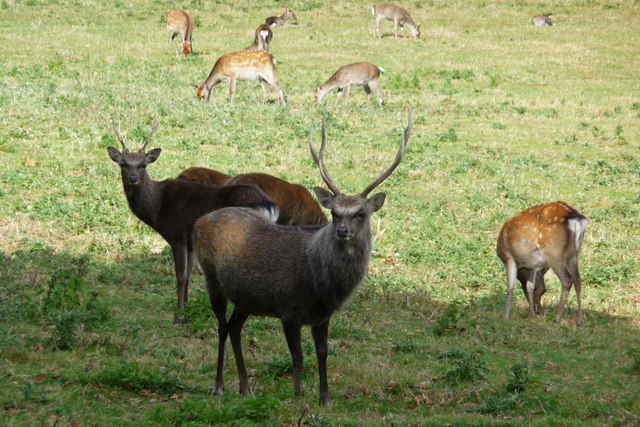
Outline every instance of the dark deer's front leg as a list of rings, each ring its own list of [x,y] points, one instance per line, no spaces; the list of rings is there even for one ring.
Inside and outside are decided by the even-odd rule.
[[[293,366],[294,390],[296,395],[302,395],[301,388],[301,374],[303,362],[303,354],[301,342],[301,325],[296,321],[283,321],[283,326],[285,335],[292,359]]]
[[[328,349],[328,334],[329,320],[324,322],[311,328],[315,346],[318,363],[320,390],[320,403],[324,406],[331,406],[331,401],[329,395],[326,365]]]
[[[184,306],[188,298],[188,274],[190,269],[189,264],[189,258],[186,246],[180,243],[172,246],[172,252],[174,260],[175,272],[177,283],[178,304],[177,308],[180,312],[184,310]],[[174,325],[185,323],[186,318],[183,314],[179,314],[174,317]]]

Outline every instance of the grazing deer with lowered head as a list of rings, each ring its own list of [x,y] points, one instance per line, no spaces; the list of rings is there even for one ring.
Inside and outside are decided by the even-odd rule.
[[[266,24],[262,24],[256,29],[253,44],[245,48],[244,50],[253,50],[264,51],[269,52],[269,45],[273,37],[273,33],[270,27]]]
[[[378,81],[381,74],[385,70],[371,63],[365,62],[359,62],[353,64],[347,65],[340,68],[334,73],[324,85],[317,85],[315,91],[314,95],[317,101],[317,106],[319,106],[322,100],[329,91],[337,88],[337,95],[334,107],[336,106],[342,94],[346,106],[347,100],[351,85],[362,85],[367,96],[367,107],[369,107],[372,89],[376,94],[381,107],[383,103],[378,86]]]
[[[152,181],[145,168],[157,160],[161,152],[160,147],[145,152],[146,147],[157,127],[158,121],[157,116],[151,132],[138,152],[129,151],[119,133],[112,116],[114,131],[123,148],[122,152],[113,147],[108,147],[108,152],[111,159],[120,166],[124,190],[130,208],[137,217],[150,226],[162,236],[171,247],[175,265],[175,272],[177,280],[178,309],[182,310],[188,299],[189,280],[193,266],[193,227],[199,217],[214,210],[229,206],[245,206],[264,214],[265,218],[275,221],[278,215],[278,208],[263,191],[252,185],[211,186],[189,181],[172,179],[161,181]],[[180,314],[174,319],[174,323],[180,323],[185,319]]]
[[[280,212],[277,223],[283,225],[324,225],[328,222],[319,204],[305,187],[297,184],[293,184],[274,176],[263,173],[250,173],[240,174],[233,177],[209,168],[189,168],[179,174],[177,178],[195,181],[209,185],[224,185],[243,184],[254,185],[264,191],[271,200],[279,206]]]
[[[187,12],[180,10],[172,10],[166,13],[167,35],[166,51],[167,50],[170,37],[173,41],[176,52],[176,56],[179,56],[179,54],[176,37],[180,35],[180,41],[185,58],[192,49],[192,34],[194,26],[192,18]]]
[[[516,279],[520,280],[528,298],[531,318],[535,317],[534,309],[540,310],[540,298],[546,289],[544,282],[544,274],[550,267],[558,277],[562,285],[561,297],[556,310],[555,321],[560,321],[569,292],[573,284],[577,295],[578,315],[575,323],[580,326],[583,321],[581,306],[581,279],[578,268],[578,260],[584,233],[588,224],[587,219],[576,210],[563,202],[552,202],[531,207],[505,222],[499,234],[497,244],[497,253],[505,265],[508,290],[504,318],[508,319],[513,290]]]
[[[407,26],[410,30],[414,38],[419,38],[420,34],[420,26],[415,24],[406,10],[396,5],[388,3],[379,3],[373,6],[372,11],[375,17],[374,34],[374,38],[376,38],[376,32],[380,40],[382,37],[379,28],[381,22],[386,19],[394,22],[395,28],[395,37],[397,40],[398,32],[398,26],[401,27],[403,36],[406,38],[404,27]]]
[[[263,88],[263,104],[266,100],[269,83],[277,90],[282,105],[286,104],[282,87],[276,80],[275,71],[275,60],[271,54],[265,51],[249,50],[245,50],[224,55],[219,58],[214,65],[210,73],[203,84],[199,86],[193,86],[196,90],[197,98],[209,100],[210,94],[213,87],[219,83],[225,81],[229,81],[230,85],[230,93],[229,102],[233,103],[233,96],[237,80],[246,81],[260,80]]]
[[[551,14],[543,14],[541,15],[535,16],[532,20],[533,25],[538,26],[553,26],[554,24],[551,18]]]
[[[291,9],[287,7],[285,13],[279,17],[273,16],[266,19],[265,23],[270,26],[273,27],[278,25],[282,26],[286,26],[289,19],[298,20],[294,13]]]
[[[319,165],[320,173],[329,190],[318,187],[314,189],[320,203],[331,211],[332,221],[323,227],[314,229],[286,227],[270,223],[248,209],[236,208],[223,209],[204,216],[197,221],[194,231],[196,255],[205,277],[212,307],[218,321],[218,358],[214,394],[222,394],[224,387],[223,372],[225,341],[230,336],[239,378],[240,394],[252,395],[244,362],[241,341],[241,330],[249,315],[269,316],[281,319],[293,364],[293,378],[295,394],[301,396],[301,371],[303,364],[301,327],[310,324],[318,362],[320,404],[330,405],[326,366],[330,317],[344,302],[365,277],[372,248],[370,217],[384,206],[385,194],[380,192],[367,199],[368,194],[388,177],[400,163],[411,129],[411,112],[410,108],[408,125],[393,164],[381,174],[358,195],[345,195],[337,188],[327,172],[323,158],[326,146],[326,108],[322,126],[322,143],[318,155],[315,151],[310,134],[309,144],[311,152]],[[227,320],[226,309],[229,300],[235,305],[232,315]]]

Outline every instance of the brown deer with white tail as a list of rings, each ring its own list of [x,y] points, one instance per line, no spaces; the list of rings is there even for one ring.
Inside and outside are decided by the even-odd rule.
[[[245,50],[224,55],[217,60],[208,76],[203,84],[199,86],[193,86],[196,90],[196,95],[198,99],[204,99],[209,100],[212,88],[219,83],[229,81],[230,87],[230,93],[229,102],[233,103],[233,97],[237,80],[246,81],[252,81],[259,80],[263,88],[263,103],[266,102],[269,83],[277,90],[282,105],[286,104],[282,87],[277,81],[275,74],[275,60],[272,55],[268,52],[257,50]]]
[[[122,152],[113,147],[108,147],[108,152],[111,159],[120,166],[124,191],[130,208],[137,217],[150,226],[162,236],[171,247],[174,260],[177,282],[178,310],[182,310],[188,299],[189,281],[193,266],[193,227],[199,217],[214,210],[229,206],[243,206],[251,208],[273,221],[277,220],[279,209],[263,191],[252,185],[239,185],[211,186],[189,181],[173,179],[155,181],[150,178],[146,170],[147,166],[157,160],[161,152],[160,147],[145,152],[146,147],[158,125],[157,116],[151,132],[138,152],[129,151],[118,131],[112,116],[114,131],[123,148]],[[181,323],[185,318],[179,313],[174,320],[175,324]]]
[[[546,289],[544,282],[544,275],[550,267],[558,277],[562,285],[562,291],[555,315],[555,322],[560,321],[572,284],[576,290],[578,311],[576,324],[580,325],[584,322],[581,307],[581,279],[578,267],[578,260],[583,238],[588,222],[586,218],[575,209],[563,202],[552,202],[531,207],[505,222],[499,234],[497,244],[497,253],[505,265],[507,277],[507,297],[504,318],[508,319],[513,290],[516,279],[520,280],[528,300],[530,309],[530,316],[534,319],[536,310],[540,310],[540,298]]]
[[[376,34],[381,39],[382,37],[379,28],[381,22],[386,19],[394,22],[395,30],[395,37],[397,40],[398,32],[398,26],[401,27],[403,36],[406,38],[404,30],[405,26],[409,28],[414,38],[419,38],[420,34],[420,25],[416,25],[409,15],[408,11],[403,8],[393,4],[387,3],[379,3],[372,7],[372,12],[375,17],[374,34],[374,38],[376,38]]]
[[[370,216],[382,208],[386,195],[380,192],[367,199],[368,194],[385,180],[400,163],[411,131],[411,108],[407,127],[393,163],[358,195],[344,195],[331,180],[324,163],[324,154],[326,147],[326,108],[322,125],[322,143],[318,155],[313,147],[311,134],[309,140],[310,149],[319,166],[320,173],[329,190],[317,186],[314,190],[322,206],[331,211],[332,221],[323,227],[314,229],[281,226],[270,223],[248,209],[236,208],[221,209],[197,220],[194,231],[196,256],[204,273],[212,307],[218,322],[218,358],[214,394],[222,394],[224,388],[223,373],[225,341],[230,337],[238,371],[240,394],[252,395],[244,362],[240,331],[249,315],[269,316],[281,319],[293,364],[293,379],[295,394],[301,395],[301,372],[303,364],[301,329],[303,325],[310,325],[318,362],[320,404],[330,405],[327,375],[328,328],[331,316],[344,302],[365,277],[372,248]],[[226,311],[228,300],[234,304],[233,314],[227,319]]]
[[[168,49],[169,39],[173,40],[176,52],[176,56],[180,55],[177,44],[179,42],[176,40],[179,36],[182,49],[184,56],[187,57],[188,53],[192,52],[192,34],[194,26],[193,20],[187,12],[175,9],[166,13],[167,37],[166,50]]]
[[[273,37],[273,33],[268,24],[263,24],[258,26],[255,32],[254,40],[253,44],[245,48],[244,50],[256,50],[269,52],[269,46],[271,41]]]
[[[317,85],[314,94],[318,106],[329,91],[337,88],[337,95],[334,107],[336,106],[342,94],[345,106],[347,103],[347,99],[352,85],[362,85],[367,96],[367,107],[370,106],[371,93],[375,91],[380,107],[383,103],[378,85],[379,78],[384,69],[368,62],[358,62],[341,67],[322,85]]]
[[[298,20],[294,13],[291,9],[287,7],[285,13],[279,17],[273,16],[267,18],[265,22],[268,25],[272,27],[278,26],[286,26],[289,19]]]

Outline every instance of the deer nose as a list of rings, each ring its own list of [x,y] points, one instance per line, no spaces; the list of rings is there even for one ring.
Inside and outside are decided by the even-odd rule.
[[[342,239],[348,238],[349,236],[349,231],[348,227],[344,226],[338,226],[336,229],[337,236]]]
[[[129,184],[137,184],[139,183],[139,179],[137,175],[135,174],[131,174],[128,176],[128,180]]]

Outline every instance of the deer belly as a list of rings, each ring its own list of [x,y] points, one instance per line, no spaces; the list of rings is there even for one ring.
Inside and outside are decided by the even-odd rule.
[[[518,262],[518,267],[523,268],[540,269],[548,267],[548,264],[542,251],[538,248],[532,248],[527,251],[514,254]]]
[[[261,77],[261,73],[260,73],[253,69],[246,69],[248,70],[243,70],[238,72],[236,76],[237,81],[238,80],[247,81],[254,81]]]

